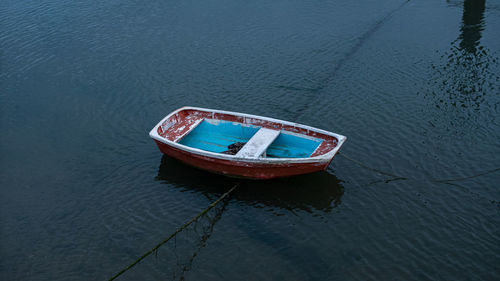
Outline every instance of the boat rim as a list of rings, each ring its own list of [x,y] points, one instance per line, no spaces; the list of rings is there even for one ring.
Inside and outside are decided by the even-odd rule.
[[[155,140],[187,152],[207,157],[220,159],[224,160],[244,162],[263,163],[307,163],[326,162],[330,161],[340,148],[346,139],[346,136],[341,135],[321,129],[302,124],[287,121],[268,117],[249,114],[229,111],[211,109],[188,106],[184,106],[172,112],[165,117],[150,131],[149,136]],[[225,114],[257,119],[279,123],[309,130],[335,137],[338,141],[336,147],[327,153],[313,157],[301,158],[251,158],[237,157],[236,155],[224,154],[202,150],[197,148],[190,147],[167,139],[158,134],[158,128],[170,117],[184,110],[192,110]]]

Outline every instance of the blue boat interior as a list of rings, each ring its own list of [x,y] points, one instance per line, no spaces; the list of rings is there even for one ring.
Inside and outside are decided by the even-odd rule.
[[[217,153],[221,153],[228,150],[228,146],[237,142],[247,142],[261,127],[222,120],[212,120],[210,121],[204,120],[196,127],[179,141],[180,144],[203,150]],[[320,138],[302,137],[299,135],[288,133],[282,130],[280,134],[271,144],[267,149],[264,157],[273,158],[305,158],[310,156],[322,142]]]
[[[227,150],[229,145],[238,142],[247,142],[260,128],[256,126],[244,126],[243,124],[230,122],[226,121],[208,122],[204,120],[187,135],[180,140],[178,143],[191,147],[213,152],[220,153]]]
[[[316,149],[320,145],[322,141],[321,139],[316,139],[306,138],[295,135],[287,134],[282,132],[276,139],[268,148],[266,152],[266,157],[271,158],[306,158],[310,156]]]

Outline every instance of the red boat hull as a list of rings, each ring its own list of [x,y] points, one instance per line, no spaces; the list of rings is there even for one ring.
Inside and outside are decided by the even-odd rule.
[[[161,152],[194,167],[228,176],[256,179],[267,179],[292,176],[320,171],[326,169],[346,138],[341,135],[304,125],[271,118],[241,113],[192,107],[183,107],[169,114],[150,131],[150,135],[155,141]],[[235,140],[244,139],[246,143],[237,154],[227,154],[219,149],[208,146],[202,146],[208,144],[223,147],[228,145],[222,141],[219,145],[217,140],[211,140],[209,136],[212,128],[197,134],[204,136],[195,142],[187,145],[182,143],[183,138],[189,135],[198,125],[205,126],[202,124],[212,124],[206,126],[222,126],[223,130],[229,130],[227,136],[236,135]],[[298,142],[317,141],[317,146],[313,144],[308,152],[301,155],[290,153],[276,154],[268,157],[265,150],[276,140],[278,130],[280,134],[302,139]],[[259,128],[256,132],[244,132],[243,127]],[[282,144],[282,151],[290,152],[286,146]],[[237,126],[228,128],[223,126]],[[230,143],[237,143],[232,139]],[[234,128],[238,128],[235,134]]]
[[[254,179],[268,179],[281,177],[285,177],[315,172],[323,170],[327,168],[330,162],[296,163],[269,163],[234,161],[225,160],[192,153],[176,148],[156,140],[155,141],[161,152],[179,160],[187,164],[204,170],[229,176]]]

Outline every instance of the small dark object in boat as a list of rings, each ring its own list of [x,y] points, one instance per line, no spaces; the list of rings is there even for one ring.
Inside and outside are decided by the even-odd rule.
[[[235,142],[237,143],[230,144],[228,147],[229,150],[222,152],[224,154],[228,154],[233,155],[237,154],[240,149],[247,143],[244,142]]]

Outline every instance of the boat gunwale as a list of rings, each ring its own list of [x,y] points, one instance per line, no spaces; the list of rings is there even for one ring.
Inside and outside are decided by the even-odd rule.
[[[203,108],[187,106],[178,109],[172,112],[165,117],[150,131],[149,136],[155,140],[190,153],[212,158],[231,161],[255,163],[283,164],[288,163],[318,163],[331,161],[342,145],[345,141],[347,137],[321,129],[302,124],[287,121],[268,117],[249,114],[236,112]],[[256,119],[283,124],[308,130],[337,138],[337,146],[327,153],[312,157],[300,158],[251,158],[237,157],[236,155],[224,154],[213,152],[203,150],[178,143],[161,136],[158,133],[158,129],[166,120],[184,110],[190,110],[207,112],[212,113],[217,113]]]

